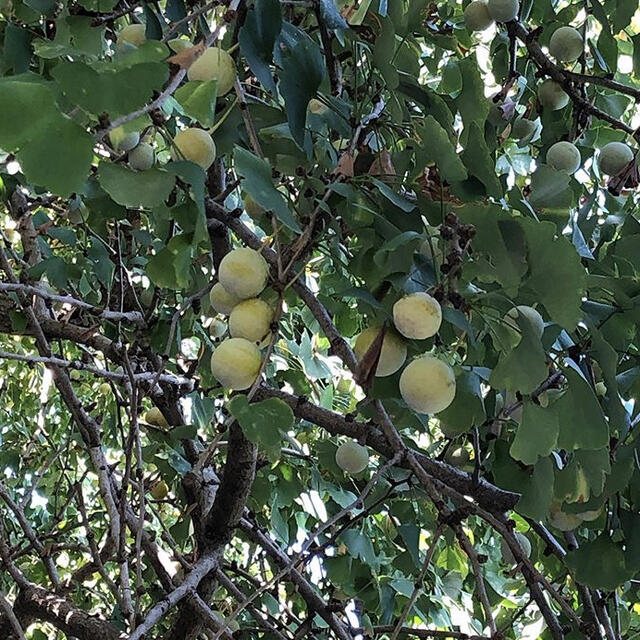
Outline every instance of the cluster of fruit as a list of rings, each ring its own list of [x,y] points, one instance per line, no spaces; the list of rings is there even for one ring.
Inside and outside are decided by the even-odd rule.
[[[484,31],[496,22],[508,22],[517,18],[519,11],[519,4],[517,0],[473,0],[464,10],[464,19],[467,29],[471,31]],[[584,38],[578,30],[571,26],[562,26],[555,30],[549,40],[548,47],[549,55],[559,63],[573,63],[584,54]],[[615,176],[621,173],[634,158],[634,152],[625,142],[613,141],[603,146],[598,155],[598,167],[603,174]],[[559,141],[552,145],[546,153],[546,163],[557,170],[562,170],[571,175],[577,172],[582,164],[580,151],[572,141]],[[540,107],[554,111],[565,108],[570,103],[570,97],[561,84],[549,78],[542,81],[537,88],[537,96]],[[516,115],[511,127],[511,135],[517,140],[524,142],[532,142],[539,137],[541,126],[539,121]],[[503,124],[504,120],[498,118],[498,124]]]
[[[195,82],[216,81],[218,96],[223,96],[232,89],[237,75],[234,61],[229,53],[217,47],[209,47],[187,69],[187,80]],[[216,146],[210,134],[206,130],[195,127],[190,127],[177,132],[172,142],[171,156],[176,160],[187,160],[198,164],[206,171],[216,159]],[[126,132],[121,128],[116,128],[109,136],[116,151],[127,154],[126,158],[130,167],[135,170],[148,170],[154,165],[156,156],[154,147],[148,142],[140,140],[139,132]],[[146,40],[144,24],[130,24],[119,31],[117,44],[119,51],[125,51],[141,46]],[[189,41],[182,39],[169,41],[169,45],[176,53],[193,45]]]

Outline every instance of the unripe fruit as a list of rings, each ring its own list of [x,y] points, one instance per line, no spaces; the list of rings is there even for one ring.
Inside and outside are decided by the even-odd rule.
[[[152,487],[150,492],[152,497],[156,500],[162,500],[166,498],[168,494],[169,490],[167,483],[161,480]]]
[[[122,127],[117,127],[109,133],[109,138],[116,151],[124,153],[130,151],[138,145],[140,140],[140,134],[137,132],[126,133]]]
[[[258,376],[261,365],[261,355],[259,349],[252,343],[242,338],[227,338],[214,351],[211,357],[211,372],[224,388],[231,390],[245,390],[252,386]]]
[[[232,88],[236,78],[236,71],[235,64],[232,57],[225,51],[216,47],[211,47],[206,50],[192,63],[187,72],[188,79],[192,81],[200,81],[217,80],[217,95],[221,96],[226,94]]]
[[[558,170],[563,170],[572,175],[580,168],[581,162],[581,158],[579,150],[573,143],[566,141],[559,141],[551,146],[547,152],[546,157],[547,164]]]
[[[233,309],[229,318],[229,332],[232,337],[244,338],[252,342],[260,343],[270,334],[274,313],[272,307],[264,301],[257,298],[251,298],[243,301],[237,304]]]
[[[312,98],[309,102],[308,106],[308,110],[312,113],[316,115],[322,115],[326,113],[330,108],[324,103],[316,98]]]
[[[488,7],[489,13],[494,20],[500,22],[508,22],[517,18],[519,10],[519,4],[518,0],[488,0]]]
[[[584,42],[581,34],[574,28],[570,26],[563,26],[554,31],[549,42],[549,52],[557,60],[563,62],[571,62],[577,60],[583,52],[584,48]]]
[[[436,334],[442,324],[442,313],[440,304],[435,298],[424,292],[417,292],[403,297],[393,305],[393,317],[395,326],[399,333],[410,339],[426,339]]]
[[[517,563],[517,561],[513,554],[512,550],[503,538],[501,541],[501,551],[503,560],[506,564],[513,565]],[[514,535],[527,558],[530,557],[532,547],[528,538],[522,532],[515,532]]]
[[[530,137],[532,138],[539,126],[539,122],[522,117],[518,117],[514,122],[511,133],[512,137],[519,141]]]
[[[368,466],[369,456],[367,449],[354,440],[351,440],[344,443],[337,449],[335,457],[336,463],[344,472],[351,474],[356,474],[361,472]]]
[[[405,344],[395,332],[387,330],[384,337],[376,371],[376,377],[383,377],[391,375],[399,370],[405,362],[407,354],[407,349]],[[371,327],[364,330],[357,338],[354,347],[354,353],[359,361],[362,359],[380,332],[380,327]]]
[[[269,274],[268,264],[260,253],[250,248],[237,248],[228,253],[221,261],[218,274],[219,280],[223,287],[231,294],[241,299],[253,298],[260,294],[266,286]]]
[[[464,9],[464,20],[466,28],[470,31],[482,31],[487,29],[495,22],[491,15],[490,15],[487,2],[480,0],[474,0]]]
[[[249,194],[245,194],[244,199],[244,207],[246,212],[252,219],[256,220],[262,217],[265,213],[265,209],[256,202]]]
[[[534,328],[535,334],[540,338],[542,337],[544,330],[544,321],[540,313],[530,306],[524,305],[519,305],[509,310],[509,311],[504,318],[505,324],[519,333],[522,332],[517,322],[519,315],[522,314],[530,323]]]
[[[564,108],[569,102],[569,97],[560,84],[550,79],[547,79],[538,86],[537,92],[538,100],[543,107],[552,110],[558,110]]]
[[[117,45],[119,50],[125,50],[132,47],[137,47],[143,44],[146,40],[146,28],[144,24],[129,24],[122,29],[117,35]]]
[[[169,427],[168,423],[161,411],[157,407],[153,407],[144,414],[144,419],[148,424],[159,427],[165,428]]]
[[[185,159],[200,165],[205,171],[209,168],[215,159],[216,155],[216,149],[215,144],[209,133],[201,129],[195,128],[188,128],[178,132],[175,137],[173,142],[177,149],[172,152],[174,159],[178,160]]]
[[[149,169],[153,166],[155,159],[155,155],[153,147],[147,143],[142,142],[129,152],[128,157],[129,166],[135,170],[143,171]]]
[[[219,319],[214,319],[211,323],[208,328],[210,336],[215,339],[220,338],[226,334],[228,328],[227,323]]]
[[[598,381],[600,382],[597,382],[594,389],[596,393],[596,395],[600,397],[604,397],[607,393],[607,389],[606,384],[602,381]]]
[[[98,393],[102,396],[106,396],[111,393],[111,386],[108,382],[104,382],[99,385],[98,389]]]
[[[598,166],[601,171],[606,174],[612,176],[619,174],[633,159],[633,151],[629,146],[621,142],[610,142],[603,147],[600,151],[598,159]]]
[[[82,378],[82,374],[79,370],[73,369],[70,373],[70,379],[73,381],[80,381]]]
[[[469,450],[465,447],[459,446],[461,447],[450,448],[447,452],[445,456],[446,462],[454,466],[458,467],[462,467],[467,464],[470,460],[470,454]]]
[[[453,370],[448,364],[430,355],[424,355],[410,363],[404,370],[400,378],[399,385],[401,395],[406,404],[417,413],[434,414],[447,408],[455,398],[456,382]]]
[[[209,295],[209,300],[211,305],[216,312],[225,315],[229,315],[233,309],[241,300],[240,298],[228,292],[222,284],[218,281],[212,288]]]

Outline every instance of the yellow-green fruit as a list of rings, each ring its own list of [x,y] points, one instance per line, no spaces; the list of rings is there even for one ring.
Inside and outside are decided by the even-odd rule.
[[[128,153],[128,162],[132,169],[141,171],[149,169],[153,166],[155,159],[155,155],[153,147],[147,143],[140,143]]]
[[[157,500],[162,500],[166,498],[168,494],[169,490],[167,483],[163,481],[159,481],[152,487],[150,492],[153,498]]]
[[[399,333],[410,339],[426,339],[436,334],[442,324],[442,313],[440,304],[435,298],[424,292],[417,292],[403,297],[393,305],[393,317],[395,326]]]
[[[489,13],[494,20],[500,22],[508,22],[517,18],[519,10],[519,4],[518,0],[488,0],[488,7]]]
[[[544,321],[540,313],[530,306],[524,305],[519,305],[509,310],[504,319],[505,324],[519,333],[522,332],[517,322],[520,315],[524,316],[530,323],[533,327],[536,335],[540,338],[542,337],[544,330]]]
[[[178,132],[173,141],[176,148],[172,151],[172,155],[175,160],[187,160],[199,165],[205,170],[209,168],[215,159],[216,155],[216,149],[215,144],[209,133],[201,129],[195,128],[188,128]]]
[[[226,334],[228,328],[227,323],[219,319],[214,319],[208,327],[210,336],[215,339],[220,338]]]
[[[516,140],[522,140],[533,136],[539,126],[538,122],[522,117],[518,117],[514,122],[511,134]]]
[[[550,79],[547,79],[538,86],[537,94],[540,104],[545,108],[552,110],[558,110],[564,108],[569,102],[569,97],[560,84]]]
[[[470,460],[470,454],[469,450],[465,447],[460,447],[450,448],[447,452],[445,457],[446,462],[454,466],[458,467],[462,467],[467,464]]]
[[[557,60],[563,62],[571,62],[577,60],[583,52],[584,48],[584,42],[581,34],[574,28],[570,26],[563,26],[554,31],[549,42],[549,52]]]
[[[119,50],[125,50],[131,47],[137,47],[141,45],[146,41],[146,37],[145,33],[146,29],[145,25],[141,24],[129,24],[122,29],[117,35],[117,45]]]
[[[618,142],[610,142],[603,147],[600,151],[598,159],[598,166],[601,172],[611,176],[619,174],[633,159],[633,152],[631,148],[624,143]]]
[[[337,449],[335,457],[336,463],[345,473],[356,474],[361,472],[368,466],[369,456],[367,449],[354,440],[351,440],[344,443]]]
[[[266,286],[269,274],[268,264],[260,253],[250,248],[237,248],[228,253],[221,261],[218,274],[219,280],[223,287],[230,293],[241,299],[253,298],[260,294]]]
[[[106,396],[111,393],[111,386],[108,382],[104,382],[99,385],[98,392],[101,396]]]
[[[216,47],[211,47],[203,52],[203,54],[194,61],[187,71],[188,79],[192,81],[200,81],[217,80],[217,95],[221,96],[226,94],[232,88],[236,78],[236,71],[235,64],[232,57],[225,51]]]
[[[261,365],[261,354],[256,345],[243,338],[228,338],[223,341],[214,351],[211,357],[211,372],[224,388],[231,390],[245,390],[252,386],[258,376]]]
[[[470,31],[483,31],[490,27],[494,22],[494,20],[489,12],[488,3],[482,0],[474,0],[464,9],[464,20],[466,28]]]
[[[401,395],[406,404],[417,413],[434,414],[447,408],[455,398],[456,382],[453,370],[448,364],[430,355],[425,355],[411,362],[404,370],[400,378],[399,385]]]
[[[384,337],[375,375],[378,377],[383,377],[391,375],[399,370],[405,362],[407,354],[407,347],[399,336],[394,332],[387,330]],[[364,330],[357,338],[354,347],[354,352],[358,360],[361,360],[380,332],[380,327],[371,327]]]
[[[144,413],[144,419],[148,424],[159,427],[167,428],[169,425],[161,411],[157,407],[153,407]]]
[[[501,540],[501,551],[503,560],[506,564],[513,565],[517,563],[517,561],[513,554],[512,550],[504,539]],[[515,532],[515,536],[524,554],[528,558],[530,556],[532,548],[529,540],[522,532]]]
[[[229,332],[232,337],[244,338],[252,342],[260,343],[270,334],[274,313],[272,307],[264,301],[257,298],[251,298],[243,301],[237,304],[233,309],[229,318]]]
[[[606,384],[602,381],[598,381],[600,382],[597,382],[594,389],[595,389],[596,395],[600,397],[604,397],[607,393],[607,389]]]
[[[80,371],[75,369],[72,369],[70,373],[70,379],[73,381],[78,381],[82,379],[82,375]]]
[[[228,292],[222,284],[218,281],[212,288],[209,295],[210,304],[216,312],[225,315],[229,315],[233,309],[241,300],[240,298]]]
[[[563,170],[572,175],[578,170],[581,164],[581,158],[579,150],[573,143],[566,141],[559,141],[552,145],[547,152],[546,157],[547,164],[558,170]]]
[[[322,115],[326,113],[329,109],[327,105],[321,101],[313,97],[309,102],[308,107],[309,111],[316,115]]]
[[[249,194],[245,194],[244,199],[244,207],[247,214],[250,217],[255,220],[259,219],[265,212],[265,209],[256,202]]]
[[[122,127],[117,127],[109,133],[109,138],[115,150],[119,152],[127,152],[132,150],[139,144],[140,138],[139,132],[131,132],[127,133]]]
[[[190,40],[180,37],[182,38],[176,38],[168,41],[167,44],[171,50],[175,53],[177,53],[193,46],[193,44]]]

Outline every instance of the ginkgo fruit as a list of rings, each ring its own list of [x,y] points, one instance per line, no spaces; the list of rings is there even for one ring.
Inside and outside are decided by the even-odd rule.
[[[215,159],[216,155],[216,145],[208,132],[197,128],[188,128],[178,132],[173,141],[176,148],[172,153],[174,159],[179,160],[185,159],[199,165],[206,171],[211,165]]]
[[[165,481],[161,480],[152,486],[150,492],[152,496],[155,500],[162,500],[166,498],[169,492],[169,487]]]
[[[369,455],[367,449],[354,440],[350,440],[342,444],[337,450],[335,456],[336,463],[345,473],[355,474],[359,473],[367,467],[369,462]]]
[[[564,108],[569,102],[569,96],[564,90],[560,84],[553,80],[547,79],[538,86],[537,92],[538,100],[543,107],[552,110],[558,110]]]
[[[232,337],[244,338],[250,341],[259,343],[270,335],[274,312],[272,308],[269,304],[258,298],[251,298],[240,302],[235,306],[231,312],[229,319],[229,332]]]
[[[504,319],[506,325],[507,325],[515,331],[521,334],[521,330],[518,324],[518,319],[520,315],[525,316],[533,327],[536,335],[540,338],[542,337],[544,330],[544,321],[539,312],[532,307],[525,305],[518,305],[507,312]]]
[[[153,407],[144,413],[144,421],[151,425],[164,428],[168,428],[169,426],[167,421],[161,411],[157,407]]]
[[[581,158],[579,150],[573,143],[566,141],[559,141],[552,145],[547,152],[546,157],[547,164],[558,170],[563,170],[572,175],[578,170],[581,164]]]
[[[584,42],[582,36],[579,31],[570,26],[562,26],[554,31],[549,41],[549,53],[557,60],[563,62],[572,62],[578,59],[583,52],[584,48]]]
[[[212,307],[217,313],[224,315],[229,315],[233,309],[242,299],[229,292],[219,281],[212,288],[209,295],[209,300]]]
[[[508,22],[517,18],[519,11],[519,0],[488,0],[488,7],[489,13],[494,20],[500,22]]]
[[[149,169],[153,166],[155,159],[155,153],[153,148],[149,143],[141,142],[128,153],[128,162],[132,169],[140,170],[140,171]]]
[[[633,159],[633,150],[627,144],[620,142],[609,142],[600,151],[598,158],[598,166],[601,172],[613,176],[619,174]]]
[[[263,216],[266,210],[260,205],[257,202],[253,197],[248,194],[245,194],[244,199],[244,207],[246,212],[253,220],[257,220]]]
[[[111,393],[111,385],[107,382],[105,382],[100,384],[98,388],[98,392],[101,396],[105,396]]]
[[[261,366],[261,355],[257,345],[243,338],[226,338],[213,352],[210,363],[212,374],[225,389],[232,390],[245,390],[252,386],[259,374]]]
[[[407,347],[400,337],[393,331],[387,330],[383,339],[382,346],[375,375],[378,377],[383,377],[391,375],[399,370],[405,362],[407,354]],[[357,338],[354,347],[354,353],[358,361],[362,359],[380,332],[380,327],[370,327],[361,332]]]
[[[212,47],[205,50],[189,67],[187,73],[188,79],[192,81],[202,81],[217,80],[217,95],[222,96],[229,92],[235,82],[236,76],[236,68],[233,58],[225,51],[217,47]]]
[[[139,144],[140,138],[139,132],[127,132],[121,127],[117,127],[109,133],[109,138],[115,150],[122,153],[131,151],[133,149]]]
[[[259,252],[247,247],[233,249],[222,260],[219,266],[218,277],[221,284],[228,292],[241,299],[253,298],[259,295],[265,288],[269,278],[269,268],[264,258]]]
[[[402,372],[399,382],[400,393],[405,403],[416,412],[426,414],[435,414],[447,408],[454,399],[456,390],[456,382],[453,369],[446,363],[431,355],[423,355],[410,363]]]
[[[494,23],[494,19],[489,12],[488,3],[482,0],[474,0],[464,9],[464,20],[466,28],[470,31],[483,31],[490,27]]]
[[[530,557],[532,548],[531,543],[525,534],[515,531],[514,536],[517,540],[520,547],[524,555],[528,558]],[[517,561],[511,549],[504,538],[501,541],[501,552],[503,560],[506,564],[513,565],[517,563]]]
[[[394,324],[399,333],[409,339],[426,339],[436,334],[442,324],[442,313],[440,304],[435,298],[424,292],[417,292],[405,296],[396,302],[393,307],[393,316]]]
[[[146,40],[146,28],[144,24],[129,24],[122,29],[117,35],[117,45],[119,50],[123,51],[129,48],[141,46]]]

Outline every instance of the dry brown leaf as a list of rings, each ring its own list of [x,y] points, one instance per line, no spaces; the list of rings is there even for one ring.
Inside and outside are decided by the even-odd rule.
[[[205,44],[203,40],[201,42],[191,47],[182,50],[167,59],[167,62],[178,66],[182,69],[188,69],[205,50]]]
[[[340,157],[337,165],[333,172],[334,175],[341,175],[347,177],[354,177],[354,157],[352,153],[345,151]]]
[[[392,162],[390,153],[384,148],[375,158],[369,170],[369,174],[375,176],[396,176],[396,171]]]

